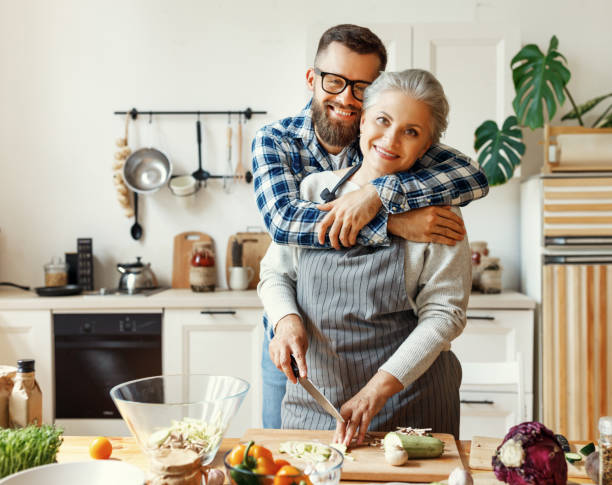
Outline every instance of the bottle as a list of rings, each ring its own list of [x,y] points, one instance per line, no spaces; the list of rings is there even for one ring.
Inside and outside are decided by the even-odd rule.
[[[214,291],[216,282],[216,275],[215,260],[211,245],[208,243],[195,243],[193,249],[190,268],[189,280],[192,291],[197,292],[201,292]]]
[[[612,416],[604,416],[599,419],[599,485],[612,485]]]
[[[151,485],[202,485],[202,475],[200,467],[200,457],[195,451],[188,449],[163,449],[158,451],[150,456],[150,470],[152,477],[148,483]]]
[[[9,400],[9,427],[25,427],[31,424],[35,424],[39,426],[42,424],[42,394],[39,386],[35,378],[35,361],[32,359],[25,359],[17,361],[17,372],[14,379],[14,383]]]

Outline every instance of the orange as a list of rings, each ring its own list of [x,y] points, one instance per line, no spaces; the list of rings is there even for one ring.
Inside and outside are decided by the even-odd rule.
[[[96,437],[91,443],[89,447],[89,452],[91,457],[95,459],[107,459],[111,456],[112,452],[112,444],[107,438],[103,437]]]

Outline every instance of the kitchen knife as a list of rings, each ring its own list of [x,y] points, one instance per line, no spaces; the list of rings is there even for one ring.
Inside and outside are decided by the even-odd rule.
[[[316,401],[325,411],[337,420],[344,423],[345,421],[339,412],[327,398],[314,386],[310,380],[299,376],[299,370],[295,359],[292,354],[291,359],[291,365],[294,375],[300,384]]]

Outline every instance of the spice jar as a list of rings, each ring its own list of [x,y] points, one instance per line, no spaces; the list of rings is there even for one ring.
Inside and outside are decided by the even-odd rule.
[[[60,259],[56,260],[52,260],[48,263],[44,265],[45,277],[45,286],[50,287],[63,286],[68,284],[68,266],[65,262]]]
[[[599,485],[612,485],[612,416],[604,416],[599,419]]]
[[[216,283],[216,273],[214,253],[210,243],[200,242],[194,244],[189,275],[189,280],[192,291],[201,292],[214,291]]]
[[[153,476],[148,484],[153,485],[202,485],[202,473],[200,469],[200,457],[195,451],[187,449],[162,449],[151,455],[150,460],[150,471]]]

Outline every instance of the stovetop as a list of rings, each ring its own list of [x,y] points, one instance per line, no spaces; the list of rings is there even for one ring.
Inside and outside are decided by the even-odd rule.
[[[141,296],[145,297],[170,289],[166,286],[162,286],[164,287],[160,287],[149,289],[143,289],[137,290],[133,293],[128,293],[127,291],[116,288],[101,288],[98,290],[91,291],[87,291],[83,292],[83,295],[88,296]]]

